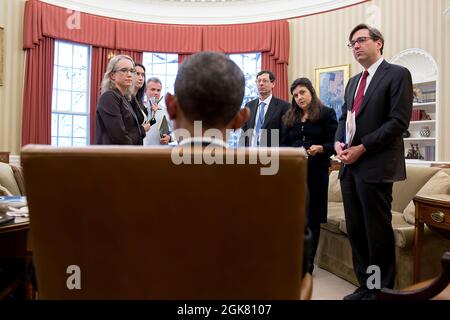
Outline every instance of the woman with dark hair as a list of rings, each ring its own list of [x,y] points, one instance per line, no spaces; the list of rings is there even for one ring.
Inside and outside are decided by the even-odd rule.
[[[131,105],[137,117],[139,123],[142,127],[145,134],[150,129],[150,125],[148,122],[148,111],[144,104],[144,94],[146,90],[145,71],[145,67],[140,63],[135,63],[135,71],[136,69],[135,77],[133,83],[133,90],[134,94],[131,97]]]
[[[337,121],[335,111],[331,108],[325,107],[318,97],[314,88],[310,80],[306,78],[298,78],[291,84],[290,91],[293,97],[290,107],[282,119],[283,123],[281,135],[281,146],[304,147],[308,155],[307,186],[308,186],[307,203],[307,221],[313,237],[308,262],[308,272],[312,273],[314,266],[314,259],[318,244],[320,233],[320,223],[324,223],[327,221],[328,169],[330,165],[330,157],[334,152],[334,137],[337,126]]]

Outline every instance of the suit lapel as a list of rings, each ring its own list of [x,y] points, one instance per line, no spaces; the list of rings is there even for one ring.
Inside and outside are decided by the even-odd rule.
[[[267,128],[269,124],[271,119],[275,113],[276,112],[277,102],[273,96],[269,105],[266,113],[264,118],[264,122],[261,128],[264,129],[266,129]]]
[[[255,126],[256,115],[258,106],[259,99],[258,99],[251,101],[249,105],[251,114],[250,115],[249,123],[248,128],[254,128]]]
[[[389,64],[385,61],[384,60],[380,66],[379,66],[368,87],[364,96],[360,110],[359,114],[362,114],[361,113],[367,104],[370,98],[381,81],[384,77],[386,73],[389,66]]]
[[[355,94],[357,87],[358,82],[362,75],[362,73],[360,73],[358,78],[355,77],[353,81],[350,84],[349,92],[350,96],[349,97],[349,102],[347,105],[347,110],[351,111],[353,107],[354,97],[355,99]]]

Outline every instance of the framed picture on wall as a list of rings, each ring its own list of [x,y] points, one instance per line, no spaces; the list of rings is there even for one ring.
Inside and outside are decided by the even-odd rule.
[[[4,56],[4,31],[3,27],[0,27],[0,86],[4,85],[3,84],[4,74],[3,64]]]
[[[350,71],[350,65],[341,65],[337,66],[323,68],[319,68],[315,70],[315,86],[318,95],[322,102],[327,106],[334,109],[339,120],[344,102],[345,87],[349,79]]]

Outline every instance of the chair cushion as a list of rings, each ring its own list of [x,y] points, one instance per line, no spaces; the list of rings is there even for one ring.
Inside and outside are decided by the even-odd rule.
[[[329,202],[328,205],[328,213],[327,222],[322,224],[321,223],[321,227],[328,230],[328,231],[340,234],[343,232],[340,229],[340,225],[344,222],[345,224],[345,219],[343,203],[341,202]]]
[[[20,190],[15,179],[15,177],[12,169],[10,165],[5,163],[0,162],[0,185],[7,189],[12,195],[21,195]]]
[[[439,168],[424,167],[412,166],[407,166],[406,170],[407,180],[395,182],[393,186],[393,192],[392,211],[403,212],[408,204],[417,193],[434,174],[439,171]]]
[[[11,194],[8,189],[7,189],[4,187],[0,185],[0,196],[10,196]]]
[[[417,195],[423,196],[427,196],[439,194],[450,194],[450,175],[444,170],[440,170],[433,176],[430,179],[418,192]],[[403,212],[404,218],[408,223],[414,224],[415,218],[415,206],[412,200],[411,200],[408,205]]]
[[[11,166],[11,167],[13,171],[15,179],[20,191],[21,195],[25,195],[25,183],[22,168],[18,166],[12,165]]]

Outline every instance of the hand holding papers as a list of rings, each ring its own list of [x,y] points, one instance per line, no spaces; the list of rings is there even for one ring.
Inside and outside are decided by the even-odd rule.
[[[163,135],[169,135],[170,131],[169,127],[168,122],[165,116],[164,115],[160,122],[159,126],[158,130],[159,128],[160,137],[163,137]]]

